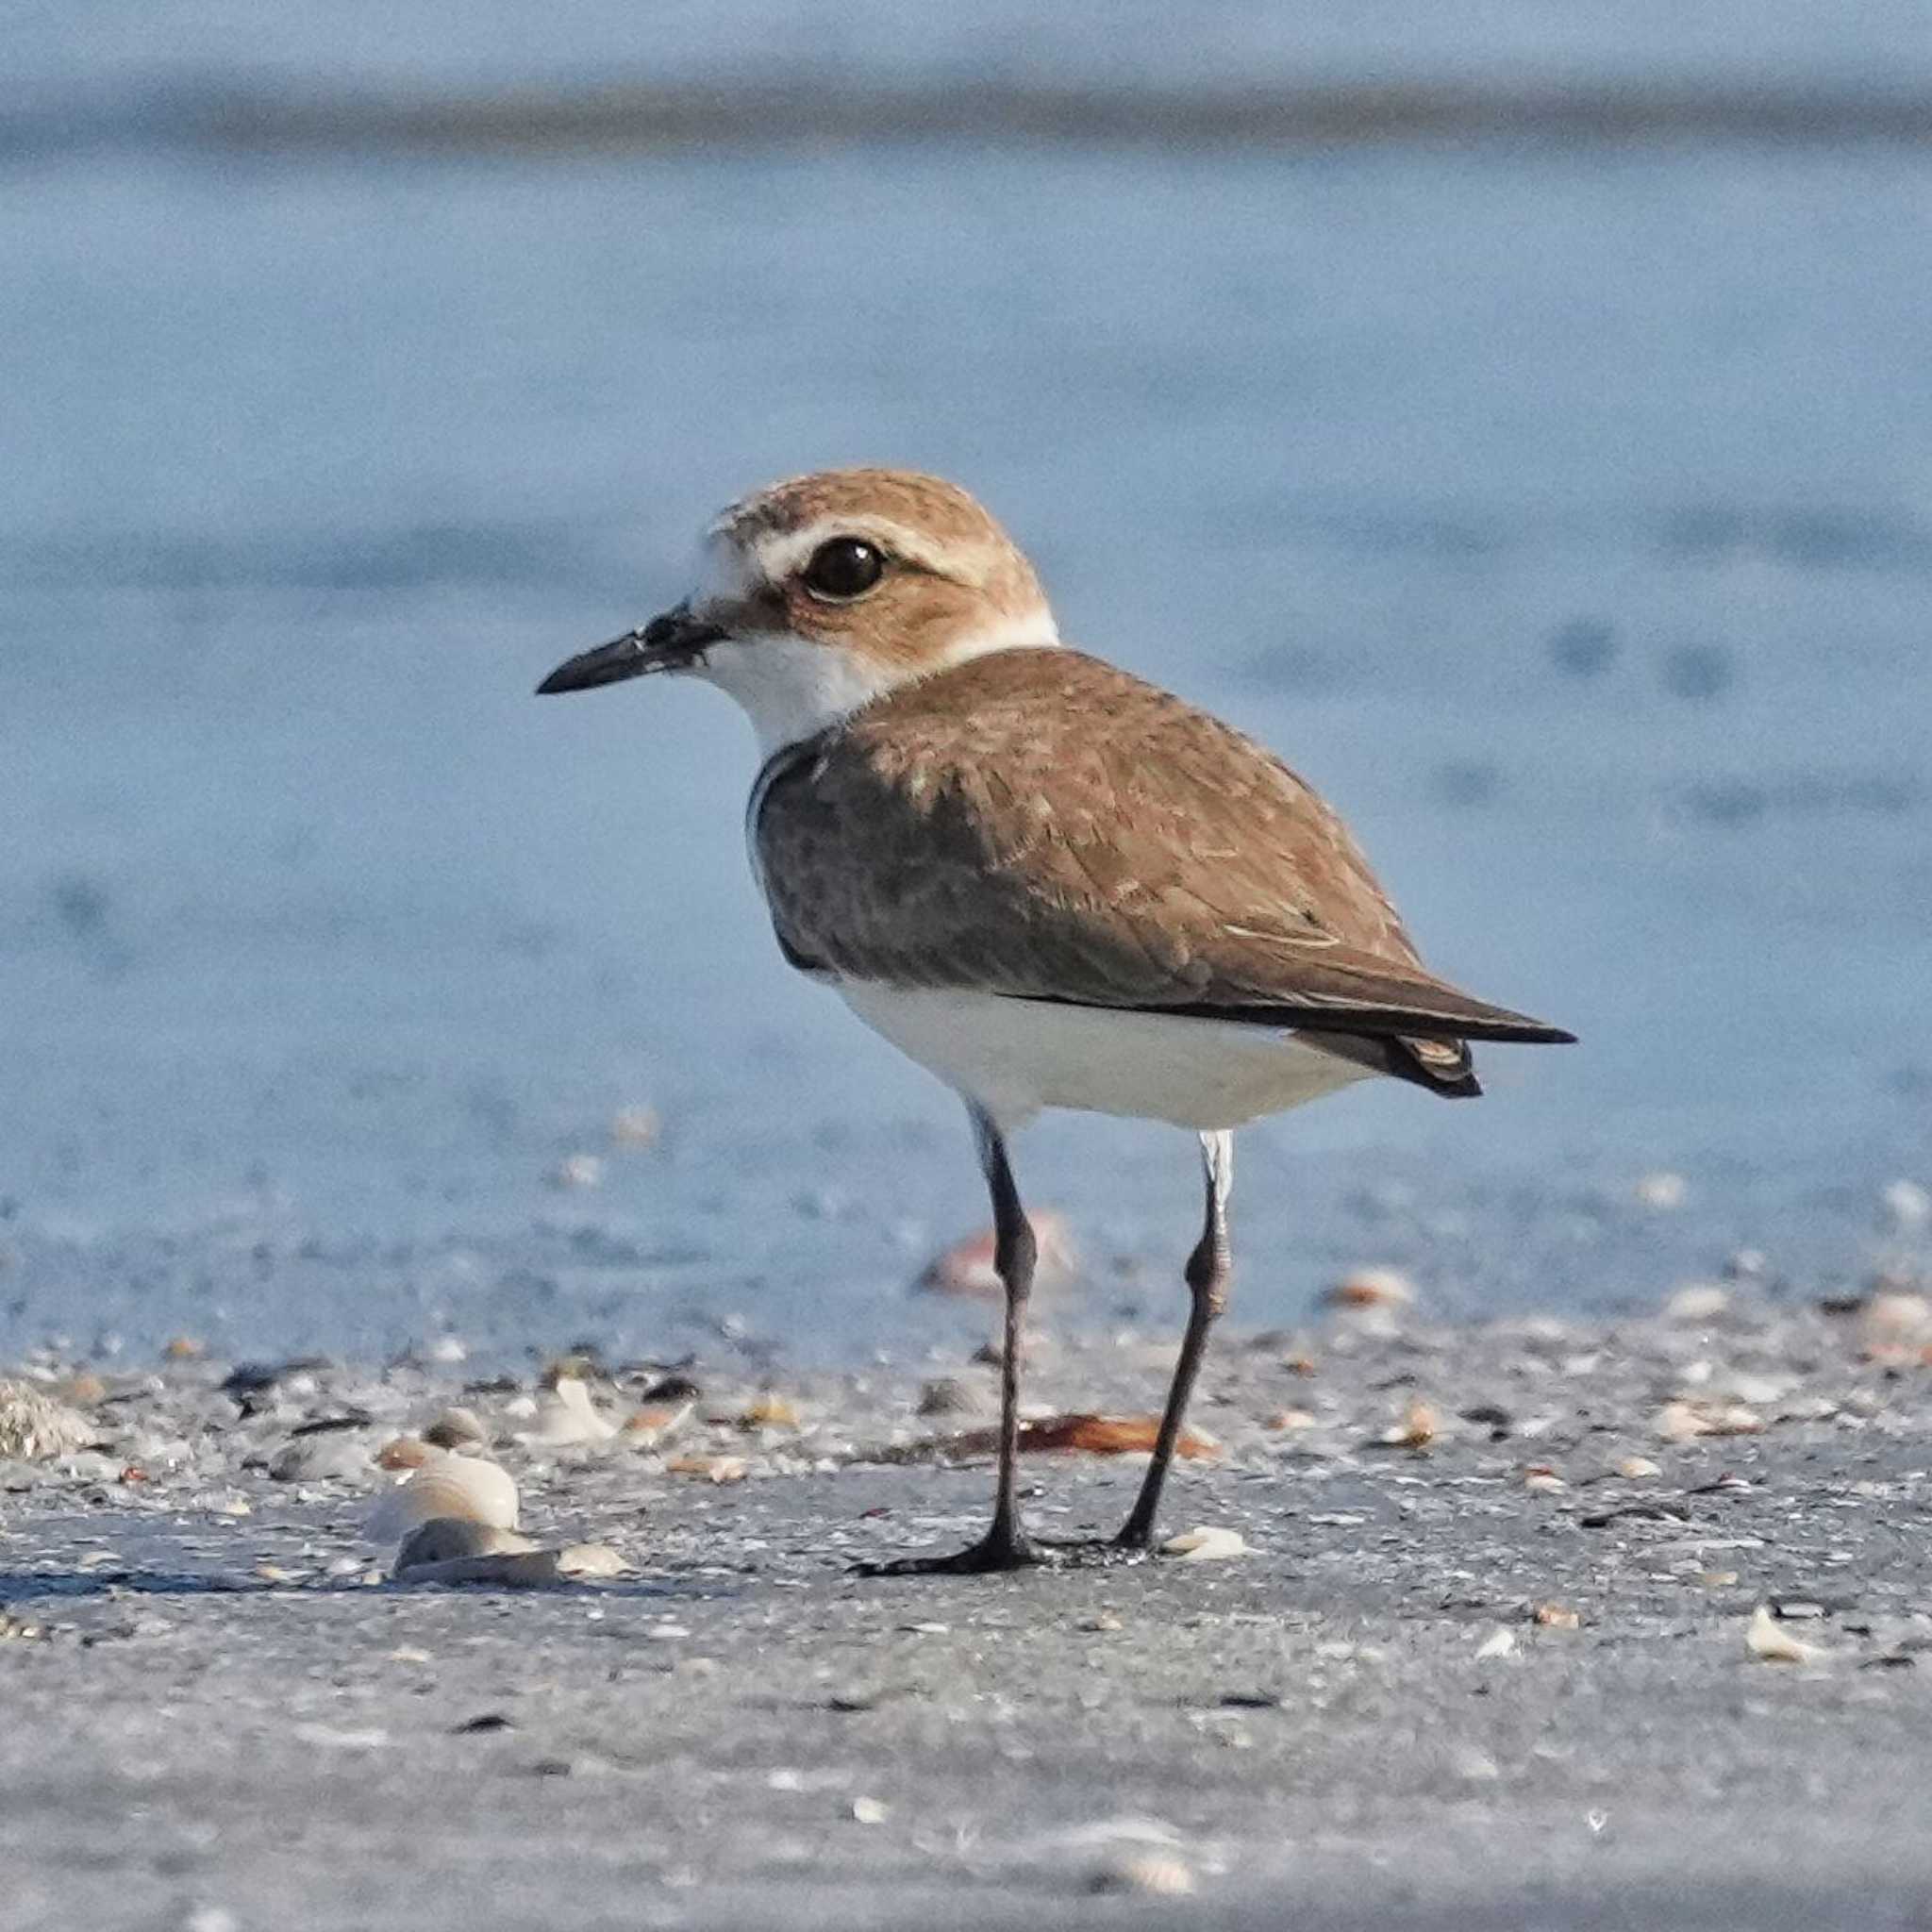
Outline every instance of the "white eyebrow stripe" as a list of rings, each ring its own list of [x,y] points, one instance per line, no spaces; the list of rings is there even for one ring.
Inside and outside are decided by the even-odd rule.
[[[822,543],[835,537],[845,536],[874,542],[889,553],[941,575],[955,575],[958,572],[948,568],[944,553],[934,548],[920,532],[881,516],[861,513],[820,518],[796,530],[753,538],[749,548],[755,561],[769,582],[782,582],[794,574]]]

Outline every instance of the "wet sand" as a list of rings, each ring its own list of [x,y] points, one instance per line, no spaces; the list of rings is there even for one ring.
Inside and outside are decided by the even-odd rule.
[[[463,1364],[314,1367],[222,1387],[229,1365],[190,1361],[66,1385],[100,1447],[7,1468],[0,1502],[2,1926],[958,1925],[1179,1921],[1219,1924],[1908,1925],[1932,1909],[1932,1847],[1923,1827],[1932,1704],[1932,1325],[1909,1291],[1835,1312],[1778,1306],[1737,1285],[1620,1326],[1543,1321],[1437,1329],[1397,1307],[1330,1313],[1303,1331],[1224,1336],[1196,1418],[1220,1453],[1178,1470],[1166,1525],[1235,1528],[1247,1555],[968,1580],[869,1580],[850,1563],[971,1535],[991,1488],[983,1459],[927,1465],[923,1443],[976,1426],[992,1374],[982,1361],[770,1380],[725,1357],[689,1364],[691,1411],[652,1448],[519,1441],[561,1426],[529,1376],[466,1391]],[[608,1544],[632,1567],[623,1579],[534,1591],[398,1585],[359,1532],[384,1475],[369,1457],[457,1402],[474,1411],[539,1541]],[[1158,1399],[1165,1343],[1044,1333],[1028,1390],[1040,1408],[1140,1415]],[[1029,1457],[1034,1520],[1051,1533],[1100,1531],[1124,1515],[1140,1472],[1131,1457]],[[684,1406],[661,1365],[614,1365],[584,1385],[606,1420]]]

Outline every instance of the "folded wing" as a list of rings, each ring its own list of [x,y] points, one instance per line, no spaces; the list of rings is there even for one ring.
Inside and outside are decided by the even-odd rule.
[[[1567,1032],[1465,994],[1430,974],[1342,823],[1293,772],[1241,733],[1110,665],[1067,649],[996,652],[891,693],[841,728],[782,756],[761,784],[753,833],[774,924],[788,957],[805,968],[905,987],[970,988],[1019,998],[1219,1019],[1397,1043],[1427,1081],[1452,1090],[1470,1076],[1462,1041],[1566,1041]]]

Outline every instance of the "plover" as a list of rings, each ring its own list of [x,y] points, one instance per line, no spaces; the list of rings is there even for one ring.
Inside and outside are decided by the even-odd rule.
[[[1025,1531],[1016,1501],[1019,1375],[1035,1244],[1008,1160],[1008,1138],[1042,1108],[1070,1108],[1171,1123],[1198,1133],[1205,1170],[1205,1223],[1184,1272],[1192,1305],[1151,1462],[1114,1549],[1150,1548],[1162,1487],[1208,1339],[1228,1291],[1232,1129],[1372,1076],[1393,1076],[1443,1098],[1478,1093],[1468,1041],[1566,1042],[1564,1030],[1470,997],[1430,974],[1340,817],[1270,751],[1174,694],[1063,642],[1030,563],[974,498],[939,478],[883,469],[846,469],[780,482],[733,505],[707,531],[697,589],[639,629],[562,663],[538,689],[571,692],[657,673],[696,675],[728,691],[750,716],[763,756],[746,814],[750,853],[786,961],[833,988],[858,1016],[964,1099],[992,1205],[1005,1308],[1000,1451],[993,1523],[968,1551],[882,1565],[889,1572],[1007,1570],[1056,1557]]]

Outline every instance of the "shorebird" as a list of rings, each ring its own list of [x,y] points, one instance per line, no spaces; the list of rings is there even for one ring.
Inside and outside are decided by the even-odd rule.
[[[1042,1108],[1070,1108],[1171,1123],[1199,1135],[1205,1176],[1205,1221],[1183,1274],[1192,1303],[1154,1451],[1132,1511],[1109,1549],[1136,1555],[1151,1548],[1161,1491],[1211,1327],[1227,1297],[1233,1129],[1373,1076],[1393,1076],[1443,1098],[1478,1094],[1468,1041],[1567,1042],[1564,1030],[1470,997],[1429,972],[1339,816],[1272,752],[1174,694],[1063,642],[1027,558],[973,496],[934,476],[852,468],[785,480],[735,503],[707,530],[697,588],[646,625],[559,665],[538,690],[575,692],[656,673],[697,676],[725,691],[750,715],[762,758],[746,813],[751,858],[786,961],[835,990],[858,1016],[963,1097],[991,1200],[1005,1310],[998,1480],[991,1529],[965,1552],[874,1565],[887,1573],[1001,1571],[1062,1557],[1025,1530],[1016,1498],[1020,1363],[1036,1243],[1008,1160],[1008,1138]]]

